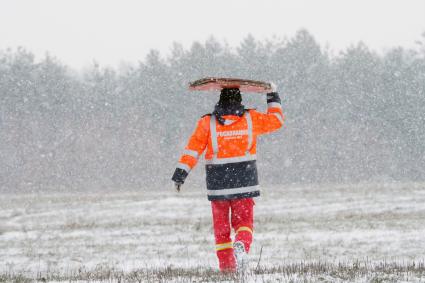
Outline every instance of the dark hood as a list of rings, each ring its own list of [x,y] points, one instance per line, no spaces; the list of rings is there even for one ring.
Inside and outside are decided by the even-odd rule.
[[[221,116],[229,115],[233,115],[241,117],[243,116],[245,109],[244,105],[240,103],[221,105],[219,104],[221,103],[216,103],[214,111],[211,113],[216,116],[220,124],[224,125],[225,123],[225,119]]]

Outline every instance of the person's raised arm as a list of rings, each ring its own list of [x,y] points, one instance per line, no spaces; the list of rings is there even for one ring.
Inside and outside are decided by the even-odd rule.
[[[267,94],[267,113],[261,113],[256,110],[253,114],[254,126],[257,134],[263,134],[272,132],[277,130],[283,126],[285,117],[283,113],[281,104],[281,100],[273,83],[273,91]]]

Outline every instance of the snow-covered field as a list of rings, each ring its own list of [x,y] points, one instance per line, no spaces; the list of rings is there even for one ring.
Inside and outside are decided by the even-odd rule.
[[[77,272],[99,270],[118,270],[127,274],[134,270],[160,270],[168,267],[172,270],[205,270],[209,272],[217,267],[209,203],[202,188],[185,188],[179,195],[170,188],[159,191],[100,193],[19,195],[5,194],[0,196],[0,274],[25,276],[29,278],[48,276],[53,273],[59,278]],[[366,184],[347,186],[330,186],[276,187],[262,188],[262,196],[256,199],[254,242],[250,256],[251,262],[251,271],[258,267],[263,270],[262,274],[251,274],[247,281],[269,281],[299,279],[301,274],[279,273],[293,264],[323,264],[336,267],[341,263],[347,266],[365,265],[372,266],[385,263],[403,266],[423,264],[425,256],[425,184]],[[413,281],[425,280],[425,267],[420,273],[396,273],[398,280]],[[180,273],[175,281],[184,280],[184,274]],[[264,275],[273,269],[272,274]]]

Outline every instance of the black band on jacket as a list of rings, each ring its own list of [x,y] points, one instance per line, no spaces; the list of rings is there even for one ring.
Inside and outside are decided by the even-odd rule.
[[[256,160],[247,161],[234,163],[222,164],[210,164],[206,165],[206,181],[208,190],[215,190],[237,188],[254,186],[258,185],[258,176],[256,164]]]
[[[172,180],[175,182],[184,183],[185,180],[188,175],[188,174],[185,170],[178,168],[177,167],[172,177]]]
[[[227,195],[220,195],[216,196],[208,195],[208,200],[229,200],[234,199],[251,198],[260,196],[260,191],[257,190],[257,191],[246,193],[235,194]]]
[[[281,100],[277,92],[272,92],[267,94],[267,103],[271,103],[273,102],[277,103],[281,103]]]

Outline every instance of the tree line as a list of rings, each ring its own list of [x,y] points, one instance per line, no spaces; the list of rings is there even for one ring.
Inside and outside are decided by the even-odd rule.
[[[169,182],[178,158],[199,117],[212,111],[218,99],[218,93],[188,92],[188,82],[207,76],[237,77],[249,79],[273,81],[278,87],[286,117],[286,124],[283,130],[259,140],[259,158],[260,180],[262,184],[380,182],[403,181],[424,181],[425,175],[425,33],[415,49],[393,48],[380,54],[361,43],[351,46],[336,55],[329,50],[320,46],[308,31],[301,30],[291,38],[260,41],[249,35],[235,49],[212,38],[203,43],[195,42],[187,49],[176,42],[166,57],[153,49],[142,61],[117,68],[103,67],[96,63],[82,72],[77,72],[49,54],[38,61],[30,51],[23,48],[1,50],[0,56],[0,190],[8,191],[45,190],[66,191],[70,190],[164,188]],[[265,95],[243,94],[243,103],[248,107],[266,111]],[[188,183],[194,186],[202,185],[203,169],[189,177]]]

